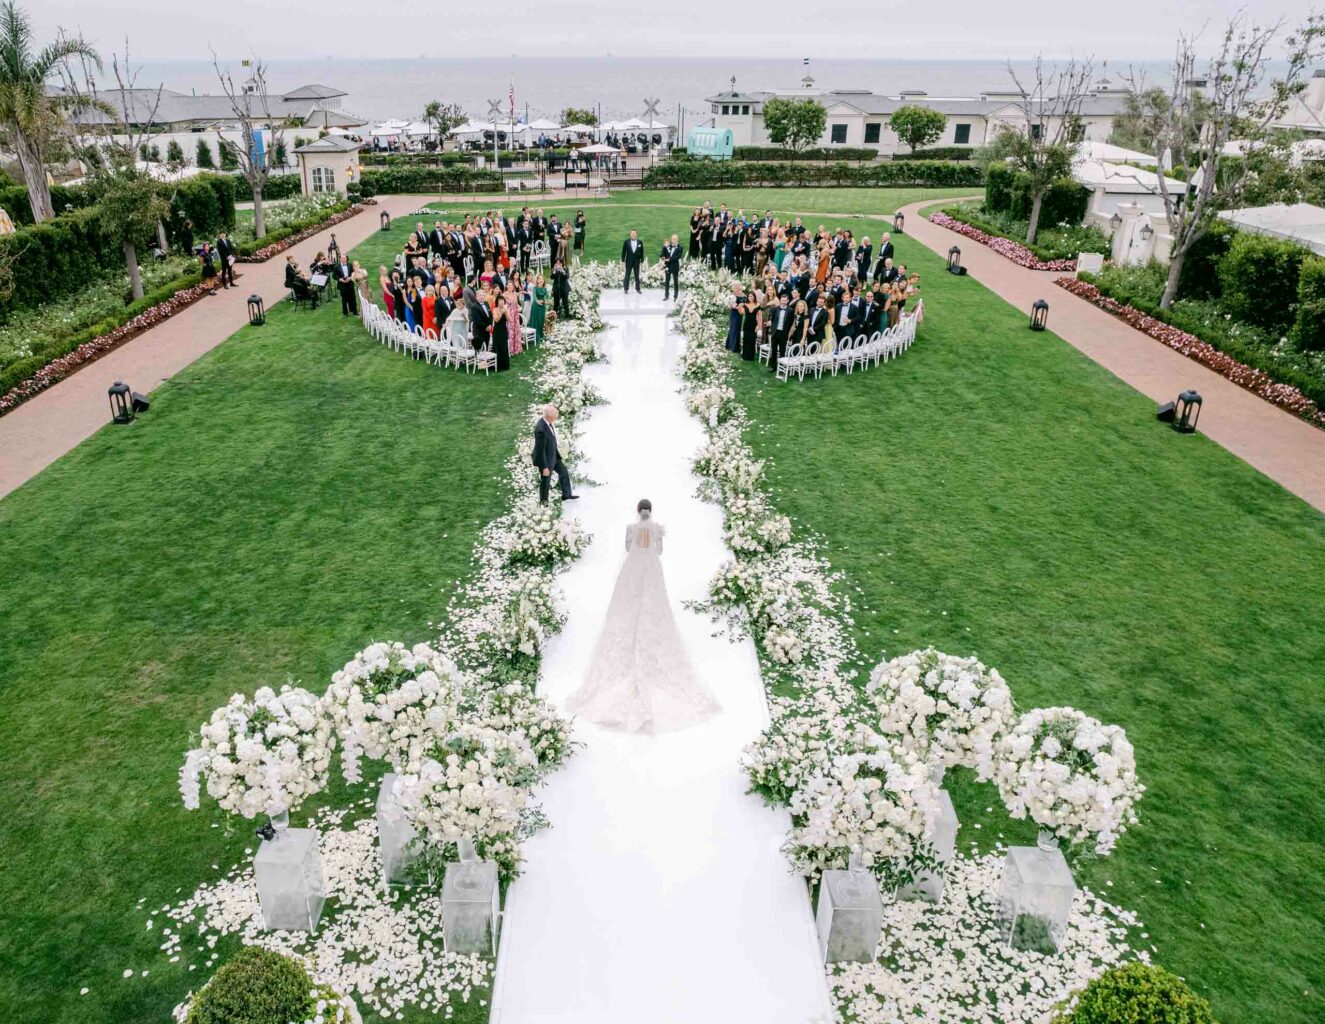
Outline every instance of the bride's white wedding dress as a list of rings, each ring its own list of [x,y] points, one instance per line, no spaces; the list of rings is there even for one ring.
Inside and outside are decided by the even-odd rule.
[[[721,709],[713,697],[696,677],[681,638],[668,597],[660,557],[665,529],[648,518],[628,525],[625,540],[627,556],[617,578],[607,615],[583,684],[567,699],[568,710],[600,725],[630,732],[655,733],[685,728],[706,719]]]

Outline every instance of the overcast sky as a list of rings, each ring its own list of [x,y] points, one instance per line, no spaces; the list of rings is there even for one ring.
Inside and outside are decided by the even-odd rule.
[[[513,54],[671,56],[913,58],[917,59],[1014,58],[1090,53],[1103,60],[1169,58],[1177,32],[1206,22],[1219,23],[1241,7],[1294,23],[1309,10],[1309,0],[1270,0],[1270,4],[1231,0],[1112,0],[1108,3],[1066,3],[1061,0],[945,0],[837,5],[788,0],[761,0],[757,3],[715,3],[710,0],[649,0],[631,5],[608,0],[543,0],[536,4],[421,4],[404,0],[322,0],[310,4],[249,0],[197,3],[184,0],[23,0],[40,42],[62,29],[80,32],[104,51],[121,48],[127,32],[136,59],[206,59],[209,45],[227,59],[256,53],[267,59],[318,57],[509,56]]]

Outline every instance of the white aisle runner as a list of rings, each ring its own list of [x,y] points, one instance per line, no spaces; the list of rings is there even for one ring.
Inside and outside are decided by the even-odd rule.
[[[780,849],[789,818],[749,795],[738,762],[740,751],[766,724],[767,712],[753,645],[712,638],[708,621],[681,608],[681,600],[705,597],[707,583],[725,557],[719,508],[698,500],[689,460],[703,442],[703,431],[686,409],[673,368],[685,341],[664,315],[663,298],[655,291],[639,296],[604,293],[602,344],[610,362],[588,367],[590,377],[610,403],[584,418],[582,447],[592,461],[578,470],[604,485],[584,488],[574,510],[594,536],[592,545],[561,581],[568,598],[569,622],[546,652],[541,693],[560,707],[584,676],[624,553],[624,532],[639,498],[651,498],[656,519],[667,527],[663,561],[672,603],[696,668],[724,708],[718,717],[694,729],[652,737],[623,735],[577,721],[576,738],[587,744],[552,778],[540,797],[553,826],[528,842],[526,868],[509,892],[494,997],[494,1024],[804,1024],[832,1019],[804,884],[790,873]]]

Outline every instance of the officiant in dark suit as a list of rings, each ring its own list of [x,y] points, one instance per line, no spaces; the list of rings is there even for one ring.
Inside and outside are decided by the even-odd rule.
[[[342,306],[342,316],[358,315],[357,294],[357,287],[353,277],[353,266],[345,255],[341,254],[339,261],[332,266],[332,274],[337,284]]]
[[[623,290],[628,294],[632,274],[634,278],[637,293],[641,293],[640,280],[640,269],[644,259],[644,250],[643,243],[639,240],[637,230],[631,230],[628,238],[623,244],[621,258],[624,265],[624,273]]]
[[[669,242],[663,245],[661,252],[661,258],[664,265],[664,299],[668,298],[670,288],[675,297],[679,298],[679,275],[682,252],[677,234],[673,234]]]
[[[552,474],[557,476],[562,500],[573,500],[579,497],[571,492],[570,474],[561,457],[554,425],[560,415],[556,405],[547,405],[535,425],[532,459],[534,465],[539,471],[539,498],[541,503],[548,502]]]

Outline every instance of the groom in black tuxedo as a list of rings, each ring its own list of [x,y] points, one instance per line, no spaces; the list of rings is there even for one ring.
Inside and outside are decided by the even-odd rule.
[[[664,245],[661,251],[661,259],[664,265],[664,299],[668,298],[670,289],[679,299],[679,275],[682,252],[677,234],[673,234],[669,242]]]
[[[571,491],[570,474],[560,456],[557,437],[553,427],[560,413],[555,405],[547,405],[535,426],[532,462],[539,471],[539,497],[541,503],[547,503],[550,490],[551,476],[554,472],[558,479],[562,500],[573,500],[579,497]]]
[[[623,244],[621,258],[624,265],[624,272],[623,291],[628,294],[631,278],[633,274],[637,293],[641,292],[640,281],[640,269],[644,259],[644,250],[643,243],[639,240],[637,231],[631,229],[629,237]]]

